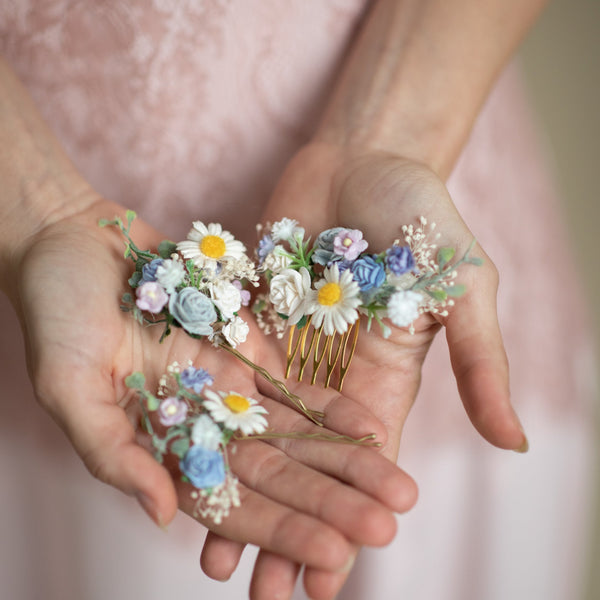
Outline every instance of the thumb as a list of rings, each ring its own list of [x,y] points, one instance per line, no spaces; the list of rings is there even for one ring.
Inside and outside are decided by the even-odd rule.
[[[509,367],[497,317],[496,298],[499,277],[492,264],[487,260],[484,269],[478,270],[477,277],[468,293],[460,299],[451,311],[446,324],[446,333],[452,366],[457,382],[459,392],[468,416],[481,435],[492,444],[502,448],[525,452],[528,448],[528,443],[520,422],[511,404],[509,388]]]
[[[164,527],[173,519],[177,510],[177,495],[171,478],[166,468],[157,463],[150,453],[136,443],[136,433],[123,408],[116,403],[111,377],[104,376],[93,369],[70,372],[68,377],[52,376],[51,381],[45,385],[38,379],[38,398],[65,432],[91,474],[98,479],[120,490],[126,494],[135,496],[142,507],[157,525]]]

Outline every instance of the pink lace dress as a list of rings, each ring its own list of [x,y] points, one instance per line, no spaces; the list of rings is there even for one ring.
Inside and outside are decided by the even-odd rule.
[[[545,170],[516,72],[511,68],[496,86],[449,183],[460,211],[503,274],[498,306],[511,364],[513,397],[530,438],[531,452],[523,456],[494,449],[481,441],[468,422],[457,395],[442,336],[436,341],[426,364],[422,391],[405,430],[399,461],[420,484],[420,502],[412,512],[400,518],[397,539],[384,550],[364,550],[340,599],[493,600],[511,598],[573,600],[581,587],[591,489],[590,348],[553,188]],[[299,145],[308,139],[337,67],[366,6],[365,0],[251,0],[239,1],[112,0],[93,2],[20,0],[0,3],[0,46],[80,170],[103,195],[134,209],[174,239],[184,237],[191,220],[218,221],[240,237],[248,238],[247,223],[255,223],[282,169]],[[1,298],[0,368],[3,384],[0,412],[0,595],[5,598],[79,600],[218,596],[223,600],[244,598],[254,552],[249,549],[239,571],[228,584],[213,583],[201,573],[197,560],[205,531],[181,514],[166,534],[153,527],[132,500],[92,479],[55,425],[35,404],[24,366],[24,353],[16,320],[8,302]]]

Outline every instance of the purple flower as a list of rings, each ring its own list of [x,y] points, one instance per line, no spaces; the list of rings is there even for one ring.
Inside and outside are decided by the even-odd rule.
[[[136,297],[137,295],[136,305],[142,310],[146,310],[154,314],[161,312],[161,311],[169,300],[169,297],[162,286],[155,282],[145,282],[136,289]]]
[[[386,251],[386,265],[391,272],[396,275],[401,275],[413,270],[415,267],[415,261],[409,246],[402,246],[394,245]]]
[[[333,241],[333,252],[347,260],[355,260],[368,247],[368,243],[363,238],[363,233],[359,230],[342,229],[335,237]]]
[[[244,306],[248,306],[250,302],[251,298],[251,293],[247,290],[242,289],[242,284],[239,280],[235,280],[231,283],[240,291],[241,305]]]
[[[166,427],[182,423],[186,419],[188,407],[186,403],[176,397],[168,397],[161,402],[158,409],[159,421]]]
[[[223,456],[220,452],[208,449],[198,445],[193,445],[187,452],[180,464],[180,468],[183,473],[195,487],[202,489],[214,487],[222,483],[225,479],[225,472]]]
[[[205,385],[212,385],[214,380],[212,376],[208,372],[201,368],[197,369],[190,366],[181,373],[181,381],[184,386],[188,388],[193,389],[195,393],[200,394],[202,391]]]
[[[359,259],[352,263],[351,270],[353,274],[353,278],[358,284],[362,292],[372,289],[380,287],[385,280],[385,270],[382,264],[378,262],[371,256],[367,255]]]
[[[275,244],[271,236],[267,234],[260,240],[257,251],[257,255],[259,259],[259,265],[262,265],[267,255],[273,251]]]
[[[217,320],[217,313],[211,300],[197,289],[192,287],[186,287],[175,294],[171,295],[169,302],[169,310],[173,316],[181,325],[187,331],[193,334],[205,336],[212,334],[213,330],[210,324]]]
[[[142,268],[142,274],[141,283],[148,282],[152,282],[156,281],[156,272],[159,266],[161,266],[164,260],[159,258],[160,259],[155,259],[150,262],[145,264]]]

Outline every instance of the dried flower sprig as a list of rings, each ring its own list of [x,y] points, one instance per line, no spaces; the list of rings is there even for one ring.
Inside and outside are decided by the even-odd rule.
[[[165,239],[158,245],[157,253],[139,248],[131,238],[130,230],[137,213],[128,209],[125,222],[118,216],[112,220],[100,219],[100,226],[116,226],[126,239],[124,258],[134,261],[135,269],[128,282],[134,293],[123,293],[121,309],[131,313],[140,324],[163,324],[164,328],[160,341],[170,334],[173,327],[182,328],[190,336],[198,339],[207,338],[216,346],[236,356],[268,381],[301,412],[315,423],[321,425],[325,414],[308,408],[299,396],[291,392],[284,383],[274,378],[263,368],[253,363],[237,350],[237,346],[245,341],[250,327],[238,314],[242,306],[248,306],[251,293],[243,288],[247,284],[258,286],[258,276],[253,262],[247,257],[245,246],[217,223],[206,225],[199,221],[194,222],[186,240],[177,244]]]
[[[193,516],[209,518],[219,525],[232,509],[241,505],[237,478],[231,471],[228,460],[227,447],[230,442],[252,439],[267,439],[286,438],[327,441],[360,445],[379,446],[372,434],[357,439],[342,435],[318,433],[285,432],[281,433],[268,430],[267,411],[258,401],[233,391],[217,392],[207,389],[214,381],[212,376],[202,368],[195,368],[190,364],[182,369],[178,363],[168,366],[167,373],[160,379],[158,393],[154,394],[145,388],[145,376],[137,371],[125,379],[126,386],[137,392],[142,412],[143,427],[150,437],[155,459],[162,464],[169,454],[177,456],[181,480],[194,486],[190,496],[194,501]]]
[[[454,262],[455,249],[447,247],[437,248],[433,222],[430,226],[425,217],[420,217],[417,225],[402,226],[404,242],[397,240],[384,252],[373,254],[366,252],[368,244],[360,230],[337,227],[322,232],[312,244],[296,220],[285,218],[266,228],[259,227],[262,236],[256,252],[260,271],[269,285],[269,293],[258,298],[253,307],[259,327],[266,333],[275,331],[280,338],[287,327],[291,327],[288,342],[286,377],[289,377],[294,361],[298,358],[298,380],[302,379],[306,367],[312,363],[311,383],[315,383],[320,367],[326,363],[324,386],[329,386],[335,370],[339,371],[337,389],[341,390],[356,348],[361,314],[367,315],[367,331],[374,321],[380,324],[384,338],[391,336],[391,329],[383,320],[388,319],[396,327],[406,327],[414,334],[414,321],[425,312],[446,316],[455,299],[465,292],[465,287],[455,283],[458,267],[464,264],[481,265],[482,259],[470,256],[474,241],[461,259]]]

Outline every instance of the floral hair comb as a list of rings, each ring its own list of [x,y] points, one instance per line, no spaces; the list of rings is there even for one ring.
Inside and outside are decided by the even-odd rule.
[[[125,224],[119,216],[112,220],[100,219],[100,226],[117,226],[126,239],[125,257],[135,262],[135,269],[128,282],[136,294],[126,293],[122,296],[122,310],[131,312],[140,324],[165,324],[160,341],[170,334],[173,327],[182,328],[192,337],[199,339],[206,338],[216,346],[234,355],[269,382],[301,412],[315,424],[322,425],[323,412],[308,409],[300,397],[288,390],[284,383],[274,378],[262,367],[254,363],[237,350],[237,346],[245,341],[249,330],[248,324],[238,315],[238,311],[250,302],[250,292],[244,289],[245,284],[258,285],[258,279],[253,262],[247,257],[245,246],[219,225],[212,223],[207,226],[199,221],[194,222],[187,239],[177,244],[165,239],[159,244],[157,253],[137,247],[130,235],[130,228],[136,216],[135,211],[127,210]]]
[[[193,486],[191,497],[194,502],[193,517],[209,518],[218,524],[229,515],[231,508],[240,506],[239,483],[229,466],[227,448],[229,442],[254,439],[295,438],[378,446],[372,434],[358,439],[346,436],[320,433],[279,433],[268,430],[267,410],[255,400],[233,391],[225,392],[206,389],[213,384],[213,378],[206,370],[189,365],[183,369],[176,362],[168,367],[167,372],[159,381],[159,387],[156,395],[145,389],[145,376],[141,373],[134,373],[125,379],[126,385],[137,392],[141,406],[143,427],[150,437],[155,459],[162,464],[168,455],[174,455],[177,459],[182,481]]]
[[[321,367],[325,363],[324,387],[328,387],[337,371],[337,389],[341,390],[357,345],[361,314],[366,315],[368,331],[374,319],[381,326],[383,337],[388,338],[392,331],[384,319],[399,327],[407,327],[414,334],[414,322],[419,315],[426,312],[446,316],[456,297],[464,294],[465,288],[455,282],[458,267],[463,264],[481,265],[481,259],[469,256],[474,241],[462,258],[452,263],[455,253],[453,248],[443,247],[438,250],[432,233],[436,226],[421,216],[417,225],[402,226],[403,242],[397,240],[384,252],[377,254],[367,253],[368,244],[360,230],[337,227],[322,232],[312,245],[297,221],[285,218],[266,228],[257,248],[258,268],[269,284],[269,292],[258,296],[253,307],[259,325],[266,334],[274,332],[280,337],[289,329],[285,378],[289,377],[295,361],[299,364],[297,378],[301,381],[308,365],[312,366],[311,383],[315,384]]]

